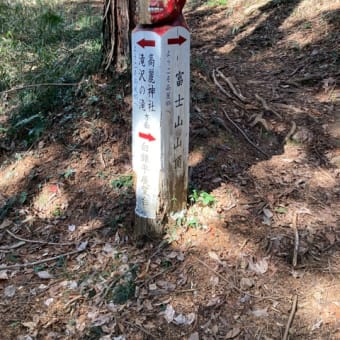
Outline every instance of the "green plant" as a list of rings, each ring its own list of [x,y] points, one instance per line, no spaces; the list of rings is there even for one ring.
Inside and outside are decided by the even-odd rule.
[[[63,215],[63,210],[62,212],[61,206],[60,208],[59,206],[55,208],[53,212],[53,216],[55,217],[59,217]]]
[[[115,287],[113,291],[113,295],[112,298],[113,302],[119,304],[123,304],[128,300],[134,297],[135,291],[136,286],[133,280],[127,280],[129,281],[120,284]]]
[[[111,184],[113,188],[118,189],[125,187],[126,188],[131,188],[133,184],[133,176],[131,175],[123,175],[118,178],[111,181]]]
[[[55,110],[72,102],[75,86],[59,86],[58,84],[72,83],[76,84],[82,79],[86,79],[97,70],[100,64],[101,52],[101,17],[92,12],[91,6],[83,6],[77,9],[77,20],[75,20],[74,13],[77,3],[65,7],[63,0],[31,0],[29,1],[1,1],[0,9],[0,92],[16,88],[8,97],[0,95],[0,113],[8,116],[0,131],[7,133],[8,138],[21,140],[24,146],[28,146],[40,138],[47,128],[53,124]],[[49,83],[56,84],[52,86],[42,85]],[[85,87],[80,85],[80,91]]]
[[[73,176],[76,172],[74,169],[70,168],[69,168],[64,172],[63,176],[66,180],[67,179]]]
[[[227,5],[228,1],[229,0],[209,0],[207,3],[207,5],[212,7],[213,6],[223,6]]]
[[[306,29],[311,29],[312,27],[312,23],[308,21],[304,23],[303,24],[303,28]]]
[[[192,204],[197,203],[197,204],[201,204],[204,206],[212,206],[216,201],[215,197],[212,195],[204,191],[197,191],[195,188],[190,196],[189,194],[189,198]]]
[[[286,214],[288,211],[288,209],[284,207],[280,206],[275,208],[275,212],[279,213],[280,214]]]
[[[20,326],[21,322],[19,320],[15,320],[11,322],[10,325],[11,328],[16,328]]]
[[[164,259],[164,257],[161,261],[161,266],[164,268],[170,268],[172,266],[172,262],[168,259]]]
[[[28,194],[27,196],[27,192],[21,192],[19,196],[19,199],[18,200],[20,204],[24,204],[26,202]]]
[[[201,225],[196,217],[190,217],[187,222],[187,226],[191,228],[195,228],[195,229],[200,227]]]

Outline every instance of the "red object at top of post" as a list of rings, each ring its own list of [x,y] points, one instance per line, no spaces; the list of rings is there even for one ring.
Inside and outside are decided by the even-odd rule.
[[[185,4],[186,0],[139,0],[138,15],[138,22],[143,25],[143,24],[150,25],[164,24],[171,23],[181,16],[182,10]]]

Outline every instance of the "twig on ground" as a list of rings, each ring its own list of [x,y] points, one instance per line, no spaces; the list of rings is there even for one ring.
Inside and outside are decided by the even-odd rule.
[[[248,101],[247,98],[244,97],[241,92],[237,91],[230,78],[225,76],[218,68],[217,70],[218,74],[228,85],[234,95],[241,101],[245,103]]]
[[[291,128],[287,134],[284,140],[286,142],[290,139],[295,132],[296,130],[296,124],[293,120],[292,123],[292,124]]]
[[[134,327],[138,329],[150,337],[154,339],[155,339],[159,338],[157,337],[151,333],[141,326],[135,323],[131,323],[127,321],[124,321],[125,324],[131,327]]]
[[[288,76],[288,77],[292,77],[294,75],[303,68],[303,65],[298,66],[293,72],[291,72]]]
[[[224,109],[223,110],[223,111],[226,117],[231,124],[240,132],[247,142],[251,145],[258,151],[264,155],[265,157],[269,158],[269,155],[266,153],[253,142],[252,142],[243,130],[231,119]]]
[[[101,151],[99,154],[99,160],[101,164],[104,169],[106,168],[106,164],[104,159],[103,154]]]
[[[294,295],[292,305],[291,310],[286,326],[284,334],[282,340],[287,340],[288,338],[288,334],[293,320],[296,312],[297,306],[298,296],[296,295]]]
[[[15,249],[20,247],[25,244],[27,243],[24,241],[20,241],[16,243],[8,246],[0,246],[0,251],[5,251]]]
[[[256,99],[260,101],[264,109],[275,114],[281,121],[282,117],[282,116],[268,105],[265,99],[260,96],[261,95],[255,94]]]
[[[297,227],[297,213],[295,212],[293,216],[292,225],[294,231],[295,237],[294,246],[294,250],[292,264],[294,269],[297,265],[298,252],[299,244],[299,235]]]
[[[176,290],[172,292],[169,293],[179,294],[183,294],[186,293],[195,292],[199,290],[198,288],[194,288],[192,289]]]
[[[47,245],[65,246],[76,245],[73,243],[62,243],[50,242],[38,240],[34,240],[26,239],[16,235],[9,230],[7,229],[6,231],[9,235],[18,240],[30,243],[35,243]]]
[[[65,309],[69,307],[69,306],[75,302],[80,299],[83,299],[84,297],[83,295],[79,295],[75,297],[68,301],[63,307]]]
[[[41,84],[36,84],[26,85],[15,87],[11,89],[2,91],[1,90],[0,95],[6,94],[19,91],[26,89],[40,87],[51,87],[49,86],[56,87],[60,87],[67,86],[69,87],[76,86],[80,83],[39,83]]]
[[[166,268],[160,272],[159,272],[155,274],[149,278],[143,281],[139,287],[140,288],[144,287],[145,286],[150,282],[156,278],[157,277],[165,273],[166,272],[170,271],[170,270],[174,268],[169,267],[171,268]]]
[[[0,266],[0,270],[13,269],[28,267],[37,265],[43,263],[49,262],[51,261],[58,260],[59,258],[75,254],[79,253],[84,251],[86,249],[81,249],[79,250],[73,251],[65,253],[52,257],[41,260],[36,261],[32,262],[22,263],[24,264],[18,264],[6,266]]]

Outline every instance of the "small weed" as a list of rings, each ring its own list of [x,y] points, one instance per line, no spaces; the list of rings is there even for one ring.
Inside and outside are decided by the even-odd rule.
[[[112,298],[114,303],[120,304],[124,304],[126,302],[130,299],[134,297],[136,287],[134,282],[131,280],[126,281],[128,282],[122,283],[116,286],[113,292],[113,296]]]
[[[63,256],[61,256],[61,258],[60,256],[56,262],[55,267],[60,268],[65,267],[66,265],[66,258]]]
[[[277,207],[275,208],[275,212],[276,212],[280,214],[286,214],[288,211],[288,209],[284,207]]]
[[[42,271],[46,269],[46,265],[42,264],[40,265],[34,266],[33,268],[34,272],[37,272],[35,273]]]
[[[26,192],[21,192],[19,196],[19,199],[18,200],[20,204],[24,204],[26,201],[27,199],[27,195],[28,196]]]
[[[84,339],[89,340],[96,340],[102,338],[103,333],[104,334],[103,330],[101,326],[91,326],[86,332]]]
[[[198,191],[194,189],[189,197],[190,200],[192,204],[200,204],[204,206],[212,206],[216,201],[215,197],[212,195],[204,191]]]
[[[54,217],[61,217],[63,215],[63,211],[62,211],[61,207],[56,207],[52,214],[53,214]]]
[[[119,226],[123,221],[124,220],[124,216],[122,215],[117,215],[119,216],[115,216],[114,218],[107,221],[107,225],[111,228],[113,232],[116,232]]]
[[[6,255],[6,261],[12,262],[13,263],[17,263],[19,259],[17,255],[10,253]]]
[[[217,6],[223,6],[227,5],[228,1],[229,0],[209,0],[207,3],[207,5],[212,7]]]
[[[200,224],[197,218],[195,217],[190,217],[187,222],[187,226],[191,228],[195,228],[196,229],[200,227]]]
[[[304,23],[303,26],[304,29],[311,29],[312,27],[312,23],[307,21],[307,22]]]
[[[88,293],[88,298],[90,299],[94,297],[95,295],[96,297],[96,290],[93,288],[89,290]]]
[[[97,177],[102,179],[106,179],[107,177],[107,175],[102,171],[100,171],[97,173]]]
[[[18,320],[14,320],[16,321],[12,321],[10,324],[11,329],[12,328],[16,328],[20,326],[21,322]]]
[[[233,26],[231,30],[231,34],[233,35],[237,35],[239,32],[240,28],[237,26]]]
[[[70,168],[69,168],[63,173],[63,177],[66,179],[67,179],[73,176],[76,172],[74,169]]]
[[[172,266],[172,262],[170,260],[166,259],[162,259],[161,262],[161,266],[164,268],[170,268]]]
[[[123,175],[116,179],[113,179],[111,182],[112,187],[116,189],[120,189],[124,187],[127,188],[131,188],[133,184],[133,176],[131,175]]]

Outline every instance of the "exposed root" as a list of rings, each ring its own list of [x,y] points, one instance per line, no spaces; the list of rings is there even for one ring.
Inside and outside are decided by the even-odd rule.
[[[247,98],[244,97],[240,91],[237,91],[230,78],[225,76],[218,68],[217,70],[218,74],[228,85],[234,95],[241,101],[245,103],[248,101]]]
[[[292,125],[290,130],[286,136],[284,140],[286,142],[292,137],[296,130],[296,124],[293,120],[292,122]]]
[[[266,153],[253,142],[252,142],[244,131],[231,119],[224,109],[223,110],[223,111],[226,117],[231,124],[240,132],[247,142],[266,157],[269,158],[269,155]]]
[[[269,126],[267,122],[263,117],[263,116],[262,112],[261,114],[255,114],[250,117],[251,121],[253,118],[253,120],[250,124],[251,127],[253,127],[258,124],[260,124],[268,131],[270,130]]]
[[[260,96],[257,94],[255,94],[256,99],[261,102],[262,105],[264,109],[275,114],[280,120],[282,120],[282,116],[276,111],[270,107],[269,106],[265,100],[265,99]]]

